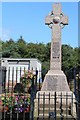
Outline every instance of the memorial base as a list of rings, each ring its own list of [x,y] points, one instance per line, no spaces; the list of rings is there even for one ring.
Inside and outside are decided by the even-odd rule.
[[[42,91],[57,91],[55,92],[60,91],[66,91],[66,92],[70,91],[67,81],[66,77],[63,71],[59,70],[49,70],[45,77],[41,90]]]
[[[42,120],[44,117],[44,120],[49,120],[49,118],[54,118],[51,120],[55,119],[55,116],[54,116],[56,112],[56,120],[61,120],[64,118],[64,120],[72,120],[76,119],[76,104],[75,104],[76,102],[75,97],[73,93],[74,92],[69,91],[71,92],[66,92],[62,91],[64,92],[47,91],[38,91],[36,95],[36,98],[34,102],[34,116],[35,120],[37,120],[38,117],[38,120]],[[61,119],[62,115],[64,117]],[[51,117],[50,115],[51,113]]]

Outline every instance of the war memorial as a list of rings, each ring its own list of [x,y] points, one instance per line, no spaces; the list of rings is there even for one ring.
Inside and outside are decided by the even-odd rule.
[[[62,70],[61,69],[61,29],[68,25],[68,16],[65,15],[62,11],[62,5],[60,3],[57,3],[53,4],[52,10],[49,15],[46,16],[45,20],[45,24],[48,25],[52,32],[51,45],[50,63],[50,69],[46,75],[45,76],[44,81],[42,85],[41,91],[37,92],[35,102],[35,110],[34,115],[36,119],[37,117],[42,119],[43,118],[45,119],[49,117],[50,118],[54,118],[55,120],[61,118],[61,115],[64,119],[68,119],[70,120],[72,119],[71,115],[75,117],[73,118],[76,118],[76,111],[75,102],[75,98],[74,94],[70,91],[66,76]],[[71,107],[71,114],[69,114],[69,110]],[[68,99],[68,104],[67,102]]]

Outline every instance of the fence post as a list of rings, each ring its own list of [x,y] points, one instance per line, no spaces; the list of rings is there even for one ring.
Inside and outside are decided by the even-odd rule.
[[[2,69],[0,65],[0,102],[1,100],[2,88]],[[0,119],[2,119],[2,112],[0,112]],[[3,107],[1,106],[0,106],[1,108]]]
[[[37,79],[38,71],[36,69],[36,80],[34,85],[34,82],[35,78],[33,78],[34,80],[33,79],[31,87],[30,100],[30,120],[34,120],[34,115],[33,117],[34,113],[34,100],[36,96],[37,88]]]
[[[67,108],[68,104],[68,94],[66,92],[66,117],[67,119],[68,111],[68,106]]]
[[[1,80],[0,80],[2,84],[2,93],[6,92],[5,91],[6,83],[6,67],[1,67]]]
[[[44,120],[44,116],[45,108],[45,91],[43,94],[43,118]]]
[[[6,67],[1,67],[0,65],[0,80],[2,87],[2,89],[0,86],[1,92],[0,94],[3,93],[5,94],[5,99],[6,97],[6,87],[5,89],[6,85]],[[4,114],[0,113],[0,120],[1,118],[5,120],[5,116],[6,118],[5,114],[6,116],[5,112],[4,110]],[[4,106],[5,106],[5,105],[4,104]]]
[[[74,92],[76,98],[76,68],[74,66]]]
[[[33,83],[32,83],[31,87],[30,100],[30,120],[33,120],[33,116],[34,108],[33,109],[34,105],[34,95],[32,87],[33,87]],[[34,82],[33,80],[32,82]]]
[[[0,94],[2,94],[2,67],[0,65]]]
[[[40,77],[39,79],[39,92],[40,90]]]
[[[49,93],[49,120],[50,120],[50,91]]]
[[[10,86],[10,66],[8,72],[7,70],[8,74],[8,92],[9,94]]]
[[[35,82],[36,88],[36,93],[37,91],[37,82],[38,70],[36,68],[36,84]]]
[[[55,120],[56,120],[56,91],[55,94],[55,98],[54,102],[55,108],[54,106],[55,116]]]
[[[78,120],[80,119],[80,73],[79,71],[78,80],[78,100],[77,111],[78,113],[77,114]]]
[[[40,104],[40,93],[38,93],[38,117],[39,119],[39,114],[40,110],[39,112]]]

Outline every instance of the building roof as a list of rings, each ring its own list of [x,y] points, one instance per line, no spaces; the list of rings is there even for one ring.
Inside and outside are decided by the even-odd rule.
[[[39,59],[35,58],[1,58],[0,61],[3,60],[19,60],[17,61],[21,60],[25,60],[30,61],[28,60],[34,61],[38,61],[40,64],[41,62]]]

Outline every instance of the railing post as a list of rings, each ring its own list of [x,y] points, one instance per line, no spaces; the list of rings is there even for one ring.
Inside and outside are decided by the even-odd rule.
[[[6,68],[5,67],[1,67],[0,65],[0,100],[1,102],[1,97],[2,93],[6,92],[5,91],[5,87],[6,75]],[[0,120],[2,119],[3,116],[3,119],[5,120],[5,113],[2,115],[2,112],[0,112]],[[1,107],[2,107],[2,106],[1,105]]]
[[[40,90],[40,77],[39,79],[39,92]]]
[[[2,93],[6,92],[5,91],[6,83],[6,67],[2,67],[1,70],[1,76],[2,88]]]
[[[17,77],[18,73],[18,67],[16,67],[16,85],[17,83],[17,79],[18,75]]]
[[[74,92],[76,98],[76,68],[74,66]]]
[[[4,93],[5,94],[5,98],[6,100],[6,67],[2,67],[2,93]],[[5,120],[6,117],[5,110],[4,108],[4,114],[2,116],[3,119]],[[5,109],[5,104],[4,107]]]
[[[2,93],[2,69],[0,65],[0,96],[1,96]],[[0,119],[2,119],[2,113],[0,111]],[[0,102],[1,101],[1,97],[0,98]],[[2,107],[1,105],[0,107]]]
[[[40,104],[40,93],[38,93],[38,117],[39,119],[39,114],[40,110],[39,112]]]
[[[49,93],[49,115],[50,113],[50,91]],[[50,114],[49,116],[49,120],[50,120]]]
[[[80,73],[79,71],[78,80],[78,99],[77,112],[78,120],[80,119]]]
[[[66,117],[67,119],[68,111],[68,94],[66,92]]]
[[[44,91],[43,98],[43,118],[44,120],[44,116],[45,108],[45,93]]]
[[[32,85],[31,84],[31,88],[30,99],[30,120],[33,120],[33,116],[34,108],[34,94],[32,89]]]
[[[37,91],[37,82],[38,70],[36,68],[36,80],[35,84],[36,88],[36,93]]]
[[[63,120],[63,116],[64,118],[63,114],[62,103],[62,91],[61,94],[61,101],[60,106],[61,112],[60,110],[61,119],[59,120]]]
[[[54,115],[55,120],[56,120],[56,91],[55,94],[55,98],[54,96],[55,100],[54,98],[54,103],[55,107],[54,105],[55,117]]]

